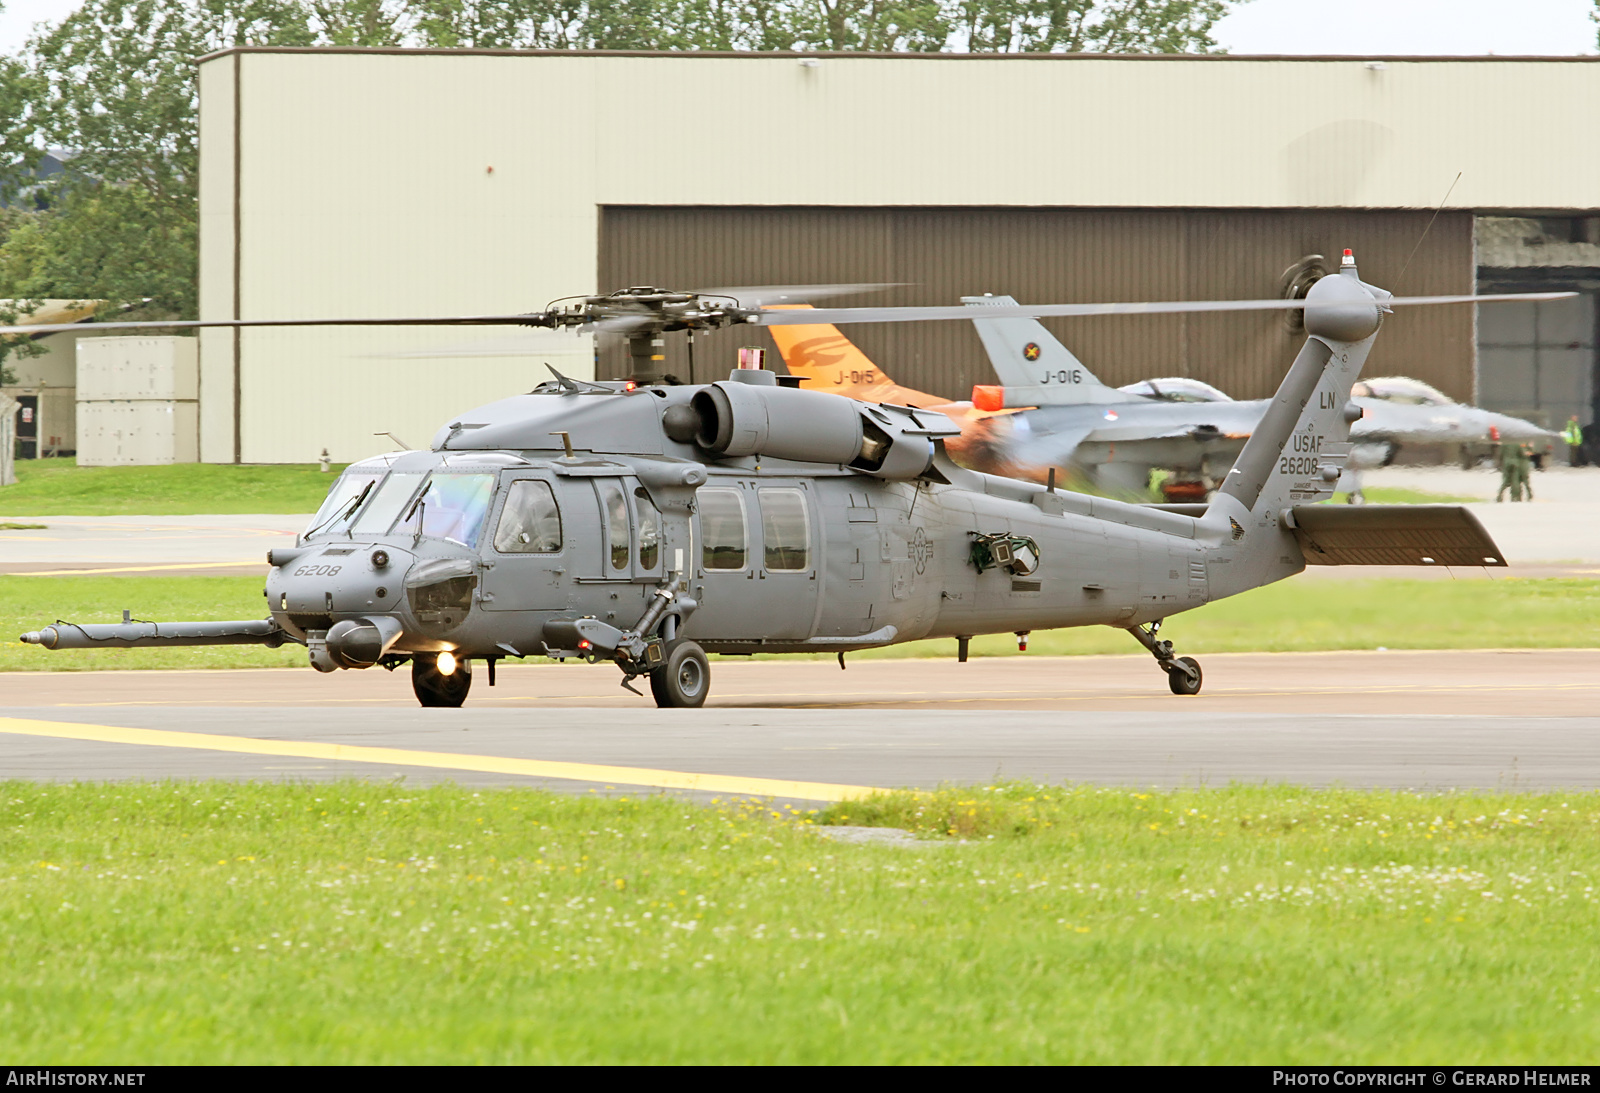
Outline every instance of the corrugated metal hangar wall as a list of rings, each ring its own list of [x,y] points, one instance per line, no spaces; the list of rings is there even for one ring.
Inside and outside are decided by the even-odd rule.
[[[1444,213],[1427,229],[1432,213],[1306,210],[1170,210],[656,207],[603,208],[600,224],[600,283],[607,288],[647,284],[678,289],[763,284],[896,283],[901,287],[867,295],[827,300],[828,305],[954,305],[962,295],[1009,294],[1026,303],[1276,298],[1285,271],[1309,254],[1322,254],[1333,268],[1343,247],[1355,249],[1363,278],[1403,295],[1471,293],[1474,285],[1472,215]],[[1051,321],[1047,324],[1104,382],[1117,386],[1145,378],[1178,375],[1204,380],[1241,399],[1270,396],[1303,340],[1279,312],[1230,315],[1136,316]],[[995,379],[969,323],[854,325],[842,331],[898,382],[950,398],[967,398],[973,385]],[[1466,401],[1473,397],[1473,311],[1466,305],[1409,309],[1389,317],[1365,373],[1412,375]],[[682,339],[668,339],[669,364],[686,382],[706,382],[725,373],[739,344],[773,345],[764,330],[727,330],[697,341],[692,378]],[[627,364],[619,348],[601,354],[602,376],[624,376]]]
[[[684,288],[756,283],[903,281],[909,286],[858,302],[952,304],[961,293],[993,291],[1036,302],[1277,296],[1282,271],[1304,255],[1354,248],[1369,281],[1403,293],[1462,292],[1472,288],[1472,216],[1600,216],[1600,142],[1573,138],[1600,105],[1600,59],[1247,58],[1226,56],[661,54],[276,48],[228,50],[200,61],[200,313],[204,319],[521,313],[559,297],[654,281]],[[360,459],[390,444],[381,431],[424,446],[442,422],[544,378],[543,361],[582,377],[595,360],[582,338],[520,356],[460,357],[460,346],[505,339],[507,331],[356,327],[210,330],[200,336],[200,458],[210,461],[306,462],[326,447],[337,461]],[[1296,348],[1280,315],[1062,322],[1056,330],[1108,383],[1179,372],[1204,377],[1238,397],[1268,394]],[[1461,398],[1473,395],[1472,316],[1466,308],[1395,314],[1369,368],[1416,375]],[[956,398],[989,375],[964,324],[848,331],[901,380]],[[1503,330],[1508,355],[1555,359],[1564,326],[1539,321],[1529,336]],[[1557,240],[1509,255],[1512,271],[1552,252],[1600,245]],[[722,370],[745,332],[706,346],[704,378]],[[1448,189],[1448,204],[1408,266],[1407,258]],[[1563,380],[1576,407],[1589,390]]]

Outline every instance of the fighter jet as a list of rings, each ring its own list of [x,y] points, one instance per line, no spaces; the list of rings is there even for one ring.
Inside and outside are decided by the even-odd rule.
[[[1240,410],[1250,417],[1241,430],[1247,434],[1268,406],[1268,400],[1235,401],[1210,384],[1180,376],[1146,380],[1116,389],[1121,397],[1133,400],[1127,409],[1036,320],[978,320],[974,322],[1002,389],[978,389],[977,405],[1057,407],[1110,404],[1120,413],[1121,467],[1111,467],[1111,451],[1094,447],[1093,441],[1104,432],[1097,429],[1073,455],[1073,463],[1091,469],[1102,484],[1127,484],[1138,477],[1138,464],[1170,469],[1181,484],[1195,480],[1216,481],[1217,444],[1205,433],[1195,438],[1194,451],[1170,458],[1171,435],[1153,435],[1134,444],[1130,419],[1149,414],[1148,399],[1185,409],[1188,419],[1202,429],[1213,418],[1240,426]],[[1354,496],[1360,494],[1359,470],[1390,464],[1402,447],[1454,448],[1481,455],[1498,442],[1531,443],[1550,449],[1557,435],[1521,419],[1457,403],[1426,383],[1405,377],[1379,377],[1356,384],[1352,395],[1364,414],[1351,428],[1352,451],[1343,487]],[[964,297],[962,302],[974,307],[1016,305],[1010,296]],[[1233,444],[1232,455],[1242,446],[1242,437]]]
[[[976,386],[971,401],[954,401],[896,384],[832,325],[776,326],[769,329],[791,374],[802,377],[808,389],[828,391],[870,401],[885,401],[945,412],[962,427],[961,437],[947,440],[946,448],[959,463],[985,472],[1043,482],[1053,473],[1077,468],[1103,490],[1132,493],[1144,490],[1153,467],[1178,469],[1167,491],[1169,501],[1200,501],[1233,463],[1266,403],[1236,403],[1222,396],[1197,417],[1195,405],[1121,392],[1103,384],[1040,325],[1041,336],[1007,321],[983,320],[976,323],[988,349],[990,336],[1001,339],[1001,353],[1013,352],[1008,343],[1023,334],[1013,350],[1043,380],[1036,386]],[[978,297],[989,303],[1006,302],[1004,297]],[[1197,488],[1180,488],[1190,481],[1205,483]]]
[[[771,331],[792,374],[804,377],[810,387],[857,397],[943,410],[963,425],[962,438],[947,445],[959,462],[987,472],[1044,482],[1053,470],[1075,470],[1103,491],[1141,493],[1156,469],[1168,472],[1160,487],[1167,502],[1202,501],[1221,481],[1268,406],[1268,400],[1237,401],[1211,385],[1186,377],[1159,378],[1115,388],[1104,384],[1037,320],[974,318],[975,327],[1001,383],[974,387],[971,402],[954,402],[896,384],[831,325],[774,327]],[[1339,487],[1353,500],[1362,500],[1359,471],[1392,462],[1402,445],[1463,445],[1468,454],[1481,454],[1498,441],[1550,443],[1555,435],[1520,419],[1455,403],[1422,382],[1394,376],[1357,384],[1355,401],[1364,414],[1351,428],[1352,449]],[[970,307],[1016,306],[1009,296],[963,297]]]

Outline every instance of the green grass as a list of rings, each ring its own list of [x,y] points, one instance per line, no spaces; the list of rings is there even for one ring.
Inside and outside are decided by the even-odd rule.
[[[1228,652],[1296,652],[1373,649],[1600,648],[1600,582],[1578,578],[1471,580],[1332,580],[1293,578],[1170,617],[1161,632],[1185,653]],[[1133,653],[1139,648],[1123,630],[1096,626],[1033,633],[1029,640],[1030,655],[1070,655]],[[948,656],[956,643],[946,639],[908,643],[850,657]],[[1009,634],[974,638],[971,656],[1015,655],[1016,639]]]
[[[1396,487],[1375,487],[1362,490],[1367,502],[1371,504],[1454,504],[1480,502],[1485,498],[1434,493],[1406,488]],[[1341,492],[1333,494],[1330,504],[1346,504],[1348,497],[1348,493]]]
[[[344,464],[335,464],[331,473],[321,473],[316,465],[232,465],[196,463],[165,466],[77,467],[75,459],[16,460],[17,483],[0,488],[0,515],[160,515],[298,513],[315,513]]]
[[[1576,578],[1477,580],[1301,580],[1287,580],[1172,617],[1163,630],[1185,653],[1375,649],[1600,648],[1600,581]],[[301,666],[305,661],[302,647],[229,646],[187,649],[122,649],[49,651],[16,642],[16,636],[60,619],[77,622],[117,622],[126,607],[135,618],[162,621],[262,618],[266,612],[260,577],[54,577],[0,576],[0,671]],[[1122,630],[1098,626],[1033,633],[1029,652],[1038,656],[1136,653],[1138,646]],[[954,641],[946,639],[908,643],[849,656],[872,659],[954,655]],[[1015,637],[997,634],[972,640],[972,656],[1015,655]]]
[[[258,646],[227,646],[159,649],[99,649],[51,651],[20,643],[18,636],[62,619],[80,623],[118,623],[125,608],[137,619],[159,621],[260,619],[267,616],[262,577],[35,577],[0,575],[0,671],[281,667],[306,665],[305,648],[290,644],[274,650]]]
[[[699,807],[662,797],[614,799],[395,785],[39,784],[0,784],[1,1055],[20,1064],[477,1063],[909,1063],[1595,1064],[1600,1058],[1600,975],[1592,942],[1600,861],[1600,800],[1594,795],[1384,794],[1264,787],[1166,793],[1010,784],[844,805],[817,819],[917,821],[916,809],[991,817],[990,831],[899,846],[833,844],[794,811],[743,803]]]

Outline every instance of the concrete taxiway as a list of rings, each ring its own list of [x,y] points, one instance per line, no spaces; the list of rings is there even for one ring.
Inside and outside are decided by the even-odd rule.
[[[305,515],[249,515],[147,516],[5,516],[1,522],[44,525],[36,528],[0,529],[0,574],[67,575],[95,573],[107,575],[203,575],[266,574],[265,554],[270,547],[291,545],[311,519]]]
[[[405,677],[375,671],[320,677],[306,671],[53,673],[8,675],[0,710],[0,773],[46,780],[193,777],[318,780],[341,777],[632,792],[640,788],[816,800],[844,799],[870,787],[924,787],[1005,777],[1141,786],[1222,785],[1237,781],[1427,789],[1600,787],[1600,688],[1593,651],[1221,655],[1206,657],[1207,687],[1199,697],[1176,698],[1146,657],[1109,657],[859,662],[845,672],[823,662],[715,662],[713,704],[700,711],[663,711],[618,689],[610,666],[504,668],[493,690],[480,677],[464,710],[423,710],[414,706]]]

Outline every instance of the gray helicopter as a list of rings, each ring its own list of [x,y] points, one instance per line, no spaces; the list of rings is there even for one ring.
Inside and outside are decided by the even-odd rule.
[[[962,469],[942,449],[958,428],[945,414],[787,387],[748,351],[726,381],[696,386],[663,383],[660,333],[720,326],[970,319],[966,307],[774,311],[688,293],[635,289],[529,315],[466,317],[465,322],[620,329],[633,344],[634,379],[610,383],[557,379],[458,416],[440,429],[429,448],[352,464],[295,547],[270,551],[263,620],[47,626],[21,639],[48,648],[303,643],[312,667],[323,672],[410,664],[414,693],[424,706],[461,706],[480,663],[492,687],[499,660],[528,657],[615,663],[626,687],[643,678],[661,707],[700,707],[710,691],[710,654],[847,652],[931,637],[954,638],[962,661],[972,635],[1087,625],[1122,627],[1150,652],[1177,695],[1201,690],[1201,666],[1158,635],[1169,616],[1292,575],[1308,564],[1505,565],[1496,546],[1467,510],[1449,506],[1322,507],[1349,456],[1350,390],[1390,307],[1462,298],[1397,299],[1360,281],[1353,260],[1297,301],[1060,305],[1010,309],[1017,316],[1304,307],[1308,339],[1215,497],[1208,505],[1134,505]]]
[[[1025,477],[1041,477],[1040,468],[1072,464],[1088,470],[1098,486],[1142,491],[1154,468],[1174,472],[1162,486],[1169,499],[1201,498],[1221,480],[1268,406],[1269,399],[1236,401],[1211,385],[1186,377],[1153,378],[1118,388],[1107,387],[1037,320],[974,318],[974,324],[1001,385],[974,389],[974,405],[983,410],[1032,407],[1027,413],[987,419],[978,465]],[[1499,442],[1553,444],[1557,435],[1522,419],[1456,403],[1426,384],[1404,377],[1385,377],[1356,383],[1352,400],[1363,412],[1351,427],[1352,451],[1340,489],[1359,499],[1361,470],[1389,464],[1402,446],[1449,446],[1480,456]],[[962,297],[981,316],[987,308],[1016,306],[1009,296]]]

